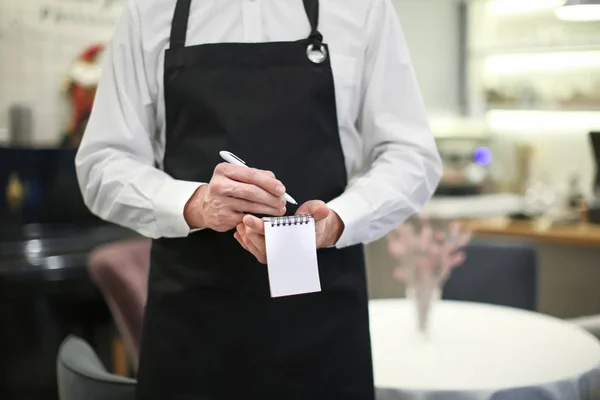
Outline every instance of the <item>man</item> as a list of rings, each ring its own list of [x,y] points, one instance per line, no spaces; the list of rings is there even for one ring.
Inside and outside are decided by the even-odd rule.
[[[147,305],[138,376],[138,399],[370,399],[374,398],[364,264],[361,244],[376,240],[417,211],[429,199],[440,178],[441,166],[395,11],[390,0],[132,0],[128,6],[113,38],[92,115],[76,161],[84,199],[95,214],[154,238]],[[321,293],[272,299],[269,292],[262,222],[256,215],[309,214],[316,218]],[[256,170],[220,163],[220,150],[232,151]],[[281,198],[287,190],[302,204],[297,210]]]

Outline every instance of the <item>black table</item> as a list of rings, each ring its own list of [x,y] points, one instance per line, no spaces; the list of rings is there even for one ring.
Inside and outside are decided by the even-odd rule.
[[[58,348],[63,339],[70,334],[78,335],[91,343],[105,363],[110,362],[110,342],[112,331],[112,319],[100,293],[87,273],[87,257],[91,250],[104,243],[136,237],[134,233],[123,228],[102,223],[90,225],[25,225],[0,228],[0,399],[9,400],[57,399],[56,374],[55,365]]]

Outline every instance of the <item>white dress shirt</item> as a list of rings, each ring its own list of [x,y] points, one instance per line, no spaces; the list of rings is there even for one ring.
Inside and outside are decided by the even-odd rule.
[[[430,198],[441,177],[441,164],[428,121],[401,27],[391,0],[321,0],[319,29],[330,48],[336,95],[341,142],[350,181],[345,192],[328,204],[345,223],[345,230],[336,245],[340,247],[377,240],[422,207]],[[161,169],[165,146],[165,115],[163,77],[164,54],[169,44],[170,28],[176,0],[130,0],[119,23],[107,53],[93,111],[76,160],[79,181],[86,204],[99,217],[132,229],[147,237],[185,237],[191,233],[183,214],[185,204],[202,182],[176,181]],[[223,42],[293,41],[309,36],[310,26],[301,0],[194,0],[191,7],[186,45]]]

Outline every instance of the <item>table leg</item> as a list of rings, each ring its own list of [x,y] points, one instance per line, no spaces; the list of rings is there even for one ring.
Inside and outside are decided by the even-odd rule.
[[[111,346],[112,348],[112,369],[114,374],[126,377],[130,376],[129,375],[129,369],[126,350],[123,342],[120,337],[113,337]]]

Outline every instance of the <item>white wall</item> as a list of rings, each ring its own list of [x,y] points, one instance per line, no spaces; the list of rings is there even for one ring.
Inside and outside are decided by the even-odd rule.
[[[452,0],[394,0],[404,31],[426,106],[431,116],[460,114],[459,70],[460,61],[459,24],[458,1]]]
[[[124,0],[94,0],[76,1],[54,0],[0,0],[0,141],[5,139],[8,120],[7,111],[11,104],[22,103],[34,108],[35,125],[34,139],[37,144],[53,144],[67,125],[68,109],[64,96],[63,86],[69,66],[82,50],[92,44],[107,40],[112,33]],[[456,0],[395,0],[427,107],[431,115],[458,113],[458,35]]]
[[[520,141],[533,145],[535,153],[532,165],[533,178],[544,180],[565,192],[569,177],[574,173],[580,174],[586,195],[591,195],[595,165],[589,144],[588,133],[592,130],[600,130],[600,98],[597,93],[600,86],[600,65],[597,54],[600,49],[600,24],[593,22],[576,23],[561,21],[554,14],[555,1],[539,1],[529,5],[527,1],[497,2],[472,0],[469,19],[471,33],[469,37],[470,63],[470,98],[473,117],[486,117],[497,141],[505,150],[493,167],[497,176],[504,177],[513,173],[514,158],[510,153]],[[516,99],[500,106],[485,103],[485,88],[493,88]]]
[[[125,0],[95,0],[75,1],[53,0],[0,0],[0,131],[7,127],[8,121],[7,109],[14,103],[21,103],[32,107],[34,111],[34,141],[39,144],[54,144],[67,126],[68,111],[64,96],[64,84],[70,65],[83,50],[89,46],[107,40],[111,36]]]
[[[425,103],[431,118],[453,116],[457,116],[460,110],[459,71],[459,24],[457,1],[451,0],[394,0],[406,38]],[[383,239],[366,247],[367,271],[370,297],[377,298],[400,297],[404,295],[404,287],[392,277],[396,262],[388,255],[387,242]]]

